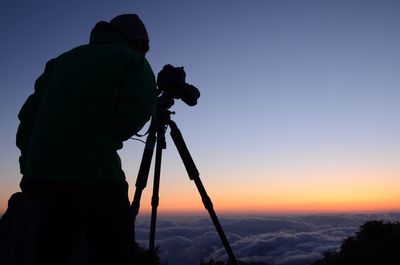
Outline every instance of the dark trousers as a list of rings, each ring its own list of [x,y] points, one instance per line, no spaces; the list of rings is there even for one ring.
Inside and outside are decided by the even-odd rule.
[[[33,196],[37,219],[37,242],[36,246],[37,262],[40,265],[70,264],[71,254],[77,244],[78,236],[83,235],[87,244],[87,257],[89,265],[100,265],[105,264],[112,265],[133,265],[134,231],[128,196],[128,186],[127,182],[117,183],[99,183],[93,184],[27,181],[21,183],[22,190]]]

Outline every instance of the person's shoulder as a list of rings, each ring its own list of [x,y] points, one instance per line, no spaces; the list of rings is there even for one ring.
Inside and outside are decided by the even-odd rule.
[[[58,56],[55,58],[53,59],[57,60],[55,59],[60,59],[69,55],[72,54],[79,52],[82,52],[88,49],[89,47],[89,45],[87,44],[82,44],[84,45],[80,45],[72,48],[62,53]]]

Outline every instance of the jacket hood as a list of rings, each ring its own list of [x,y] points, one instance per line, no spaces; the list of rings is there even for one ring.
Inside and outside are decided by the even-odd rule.
[[[127,40],[125,39],[123,34],[115,27],[111,24],[107,22],[103,21],[99,21],[94,27],[91,32],[90,37],[90,44],[112,44],[112,43],[128,45]]]

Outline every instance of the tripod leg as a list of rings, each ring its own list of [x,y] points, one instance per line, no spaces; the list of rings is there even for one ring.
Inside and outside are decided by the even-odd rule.
[[[150,255],[155,254],[155,235],[157,216],[157,208],[159,204],[159,196],[160,176],[162,156],[162,150],[166,148],[165,135],[165,127],[160,127],[157,133],[157,140],[156,157],[154,173],[154,181],[153,186],[152,203],[151,201],[152,206],[151,221],[150,230],[149,249]]]
[[[224,246],[230,260],[231,265],[238,265],[238,263],[231,247],[224,232],[222,227],[216,214],[214,210],[212,202],[205,189],[200,179],[198,171],[187,147],[185,143],[182,135],[176,124],[171,120],[169,125],[171,129],[171,136],[177,148],[180,155],[190,179],[194,181],[197,188],[201,196],[203,203],[209,214],[212,220],[222,242]]]
[[[146,140],[146,145],[143,154],[142,159],[139,170],[135,186],[136,188],[133,201],[131,206],[133,215],[133,223],[135,226],[135,221],[139,211],[140,205],[141,196],[143,191],[147,184],[148,177],[155,145],[156,141],[156,131],[153,125],[150,125],[149,135]]]

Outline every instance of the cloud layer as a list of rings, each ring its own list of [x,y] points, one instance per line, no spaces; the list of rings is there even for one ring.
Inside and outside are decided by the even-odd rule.
[[[369,220],[400,221],[400,212],[391,214],[328,215],[286,216],[242,217],[220,218],[221,223],[238,260],[247,261],[261,261],[269,264],[284,265],[307,265],[322,257],[322,253],[328,250],[338,249],[343,239],[353,234],[361,224]],[[163,261],[173,265],[197,265],[200,261],[212,258],[216,260],[226,260],[227,256],[224,248],[211,220],[205,217],[183,217],[175,218],[161,217],[157,223],[156,244],[161,250],[160,255]],[[136,238],[139,243],[147,246],[149,235],[149,220],[141,217],[136,226]]]

